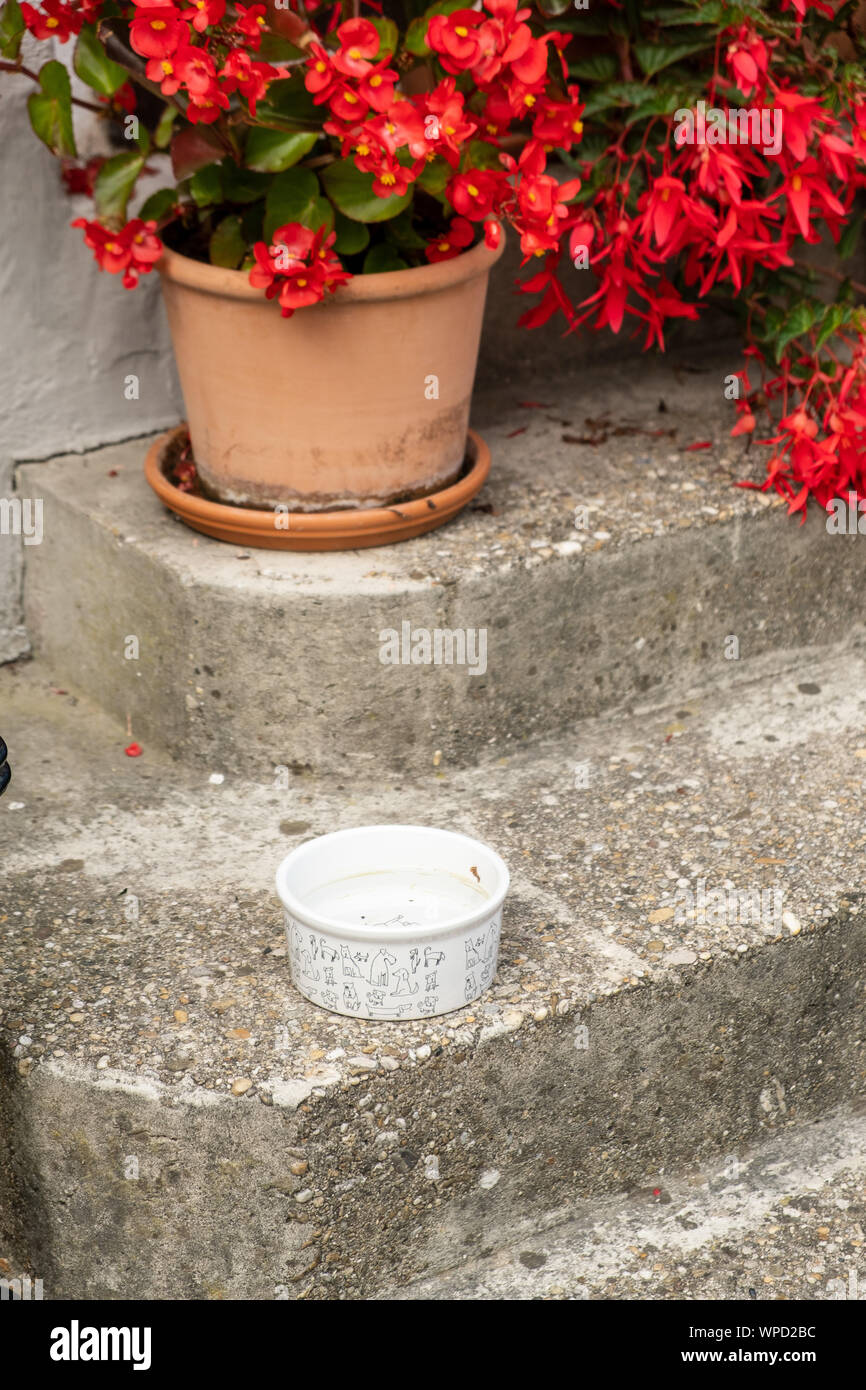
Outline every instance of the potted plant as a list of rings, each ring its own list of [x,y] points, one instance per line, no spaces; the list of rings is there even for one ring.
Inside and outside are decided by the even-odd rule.
[[[469,10],[457,1],[317,4],[312,0],[268,0],[268,5],[178,0],[7,0],[0,11],[1,67],[34,79],[28,110],[35,133],[61,159],[68,186],[93,195],[94,216],[74,219],[99,264],[130,288],[155,268],[161,276],[189,424],[190,447],[172,439],[173,493],[203,491],[212,502],[287,513],[356,512],[449,493],[465,466],[469,410],[488,272],[502,251],[502,222],[515,227],[525,258],[554,250],[573,223],[578,179],[558,180],[546,168],[552,148],[568,149],[580,137],[582,107],[565,80],[562,51],[569,37],[515,0],[485,0]],[[76,103],[106,110],[121,135],[119,152],[85,163],[77,159],[73,116]],[[31,69],[21,59],[21,41],[27,31],[38,40],[74,41],[72,67],[94,96],[84,101],[71,89],[68,68],[55,58]],[[163,168],[167,181],[131,215],[139,178]],[[427,526],[446,514],[434,504],[423,512]],[[513,131],[523,132],[514,154],[504,146]]]

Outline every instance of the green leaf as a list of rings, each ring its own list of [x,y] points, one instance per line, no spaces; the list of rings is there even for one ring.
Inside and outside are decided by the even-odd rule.
[[[369,244],[370,234],[368,228],[365,224],[350,220],[341,213],[335,212],[335,225],[336,237],[334,248],[339,255],[346,256],[356,254],[365,249]]]
[[[379,198],[373,191],[373,175],[359,170],[351,160],[346,159],[332,163],[323,170],[322,179],[326,192],[338,210],[352,220],[364,222],[381,222],[397,216],[411,201],[411,191],[400,197]]]
[[[251,169],[263,172],[280,172],[294,165],[312,149],[318,138],[317,132],[296,132],[280,131],[263,127],[252,127],[248,134],[245,151],[245,163]]]
[[[233,161],[227,160],[223,164],[223,192],[225,200],[231,203],[245,204],[255,202],[264,197],[272,182],[271,176],[238,167]]]
[[[257,103],[256,123],[261,126],[297,130],[299,126],[320,130],[323,118],[321,110],[314,105],[312,96],[305,88],[303,75],[295,71],[292,76],[272,82],[264,99]]]
[[[177,108],[168,104],[161,115],[154,134],[153,141],[156,148],[162,150],[168,148],[172,136],[174,121],[180,113]]]
[[[303,56],[303,51],[287,38],[279,34],[263,32],[261,35],[260,46],[258,50],[258,57],[264,61],[271,63],[277,63],[283,60],[295,61]],[[286,4],[285,13],[289,12]],[[300,27],[303,28],[303,20]]]
[[[0,56],[6,59],[17,60],[22,39],[26,29],[18,0],[8,0],[0,12]]]
[[[605,53],[599,53],[569,64],[569,74],[578,80],[606,82],[611,81],[615,78],[618,69],[616,58],[613,54]]]
[[[333,230],[336,211],[334,207],[326,197],[320,194],[314,201],[306,217],[301,221],[315,231],[324,226],[329,234]]]
[[[212,264],[235,270],[244,258],[247,248],[246,240],[243,235],[241,217],[233,214],[224,218],[214,231],[210,239],[209,248],[210,259]]]
[[[388,18],[370,17],[369,21],[376,29],[380,38],[380,46],[375,57],[374,61],[379,61],[387,55],[391,55],[396,51],[399,41],[399,32],[396,23]]]
[[[426,163],[417,180],[418,185],[434,196],[439,197],[443,195],[446,186],[454,172],[446,160],[440,156],[436,156],[433,160]]]
[[[138,117],[126,115],[124,118],[124,129],[126,132],[127,126],[126,122],[133,121],[135,127],[138,131],[135,141],[141,153],[146,156],[150,153],[152,144],[150,132],[144,124],[140,121]],[[128,135],[124,138],[130,138]]]
[[[395,218],[389,221],[385,229],[388,240],[394,243],[402,250],[418,250],[425,249],[428,243],[416,230],[412,224],[412,210],[411,206]]]
[[[98,219],[108,225],[114,224],[121,225],[125,222],[127,205],[132,190],[145,162],[144,156],[140,153],[130,151],[113,156],[100,169],[94,184],[94,201]]]
[[[642,10],[642,19],[663,27],[687,25],[717,24],[725,15],[725,6],[721,0],[708,0],[708,2],[698,7],[687,7],[682,5],[661,7],[654,10]]]
[[[585,102],[585,115],[588,116],[613,107],[639,105],[647,96],[647,89],[643,84],[636,82],[616,82],[590,92]]]
[[[420,57],[427,57],[431,52],[425,41],[426,32],[431,18],[437,14],[449,14],[458,9],[471,7],[466,0],[441,0],[432,5],[419,17],[413,20],[408,26],[404,42],[405,48],[411,53]]]
[[[819,332],[816,339],[816,346],[819,350],[824,344],[840,327],[848,318],[851,311],[849,306],[836,303],[828,305],[824,313]]]
[[[197,206],[201,208],[212,206],[221,202],[223,198],[222,169],[219,163],[212,163],[196,171],[190,181],[190,193]]]
[[[141,208],[138,215],[144,220],[153,220],[160,224],[167,219],[177,206],[179,201],[176,190],[172,188],[164,188],[156,191],[147,198]]]
[[[625,118],[625,125],[629,126],[652,115],[667,115],[691,105],[690,97],[681,90],[656,87],[645,88],[646,94],[645,99],[634,107]]]
[[[598,37],[609,38],[612,28],[608,15],[594,20],[589,17],[588,11],[583,11],[574,15],[563,14],[557,19],[556,30],[563,30],[579,34],[580,38],[591,37]]]
[[[671,45],[663,45],[641,42],[633,44],[633,51],[644,73],[648,76],[652,76],[667,67],[695,53],[706,51],[707,45],[705,40]]]
[[[31,124],[36,134],[54,154],[74,157],[77,152],[75,143],[72,116],[70,80],[66,68],[59,61],[51,61],[43,66],[39,75],[41,91],[30,95],[28,99],[28,108]]]
[[[838,254],[841,260],[847,260],[853,256],[857,248],[864,223],[864,214],[862,211],[859,215],[855,216],[845,229],[840,238],[838,245]]]
[[[805,300],[793,307],[787,316],[774,345],[776,361],[780,362],[786,346],[796,338],[806,333],[823,313],[823,305],[818,304],[814,301]]]
[[[244,208],[241,217],[242,232],[247,246],[253,245],[256,241],[263,240],[263,229],[265,210],[265,201],[262,199]]]
[[[273,180],[267,195],[264,225],[264,239],[269,243],[278,227],[290,223],[298,223],[315,230],[326,224],[330,230],[333,225],[333,208],[321,194],[318,181],[313,171],[300,167],[294,167],[276,176]]]
[[[408,264],[397,252],[395,248],[385,243],[381,243],[372,247],[365,258],[363,265],[363,274],[375,274],[407,269],[409,268]]]
[[[496,147],[485,141],[474,139],[468,145],[462,167],[466,169],[474,169],[487,170],[492,169],[501,170],[502,166],[499,157],[499,151]]]
[[[429,20],[425,15],[412,21],[407,29],[404,41],[405,48],[411,53],[419,57],[429,56],[432,51],[426,44],[426,36]]]
[[[74,70],[81,80],[99,94],[111,97],[128,78],[125,69],[110,60],[94,28],[86,26],[82,29],[77,41],[74,56]]]

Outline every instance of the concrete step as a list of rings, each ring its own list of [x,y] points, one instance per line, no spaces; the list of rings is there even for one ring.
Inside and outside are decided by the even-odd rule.
[[[816,513],[804,528],[786,519],[779,500],[736,488],[733,481],[761,470],[728,435],[732,418],[723,379],[738,366],[734,353],[707,364],[620,365],[557,380],[528,378],[477,395],[474,420],[494,450],[492,478],[474,505],[446,529],[394,547],[332,555],[245,551],[194,534],[165,511],[143,481],[144,439],[19,469],[21,491],[44,499],[44,540],[26,548],[26,609],[31,641],[58,683],[72,683],[130,726],[136,739],[207,767],[221,760],[263,780],[277,764],[321,773],[427,772],[438,754],[445,764],[474,764],[489,745],[499,750],[614,708],[627,711],[647,696],[676,698],[754,678],[758,656],[833,640],[857,618],[866,554],[854,538],[831,536]],[[486,649],[468,647],[468,665],[382,664],[383,632],[485,631]]]
[[[479,1301],[574,1300],[866,1300],[866,1101],[809,1126],[790,1124],[768,1138],[685,1173],[658,1172],[648,1184],[614,1196],[584,1200],[537,1218],[490,1226],[484,1233],[485,1249],[463,1248],[458,1212],[448,1212],[438,1236],[437,1274],[380,1295],[391,1300]],[[704,1340],[689,1343],[691,1348],[725,1350],[725,1343]]]
[[[660,1170],[707,1162],[793,1123],[809,1122],[862,1093],[866,913],[861,909],[866,691],[863,648],[855,641],[833,658],[805,649],[784,663],[754,659],[755,681],[681,704],[585,721],[578,729],[464,770],[444,764],[420,778],[317,779],[298,769],[285,790],[219,750],[205,769],[175,765],[157,746],[125,758],[126,732],[77,691],[56,685],[38,660],[0,671],[0,716],[15,779],[0,805],[0,1029],[0,1255],[44,1280],[46,1297],[368,1297],[439,1268],[443,1223],[458,1222],[466,1250],[487,1248],[487,1230],[516,1218],[534,1221],[572,1201],[654,1184]],[[383,819],[462,828],[493,844],[513,869],[497,979],[479,1003],[441,1019],[392,1025],[339,1018],[319,1011],[291,988],[271,874],[284,851],[310,834]],[[719,900],[684,899],[702,878]],[[767,890],[762,904],[737,896]]]

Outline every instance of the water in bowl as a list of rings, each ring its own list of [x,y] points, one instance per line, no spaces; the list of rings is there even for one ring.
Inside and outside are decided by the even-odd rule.
[[[370,871],[327,882],[307,894],[304,901],[310,910],[336,921],[372,928],[383,926],[424,926],[466,916],[476,911],[489,895],[468,873],[466,877],[441,871],[414,869],[401,869],[390,871]]]

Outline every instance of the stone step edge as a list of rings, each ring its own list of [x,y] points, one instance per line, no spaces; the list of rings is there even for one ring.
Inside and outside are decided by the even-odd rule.
[[[15,1086],[20,1148],[32,1172],[18,1176],[52,1215],[41,1228],[54,1229],[58,1210],[70,1220],[67,1199],[51,1187],[60,1168],[77,1172],[75,1131],[87,1148],[89,1177],[73,1219],[92,1227],[112,1191],[122,1232],[125,1218],[114,1172],[123,1141],[98,1140],[87,1129],[114,1134],[119,1118],[135,1111],[137,1133],[165,1130],[159,1116],[181,1111],[172,1124],[191,1147],[186,1162],[200,1165],[189,1181],[218,1210],[205,1136],[229,1126],[236,1155],[258,1146],[247,1178],[240,1164],[238,1199],[255,1206],[263,1165],[272,1167],[270,1187],[282,1181],[290,1222],[309,1223],[308,1202],[316,1229],[337,1227],[346,1268],[294,1289],[296,1297],[369,1296],[369,1290],[435,1273],[443,1228],[456,1239],[482,1239],[494,1209],[542,1212],[580,1195],[618,1190],[674,1163],[692,1163],[794,1119],[809,1121],[860,1094],[866,1073],[854,1022],[860,1019],[866,919],[842,913],[830,927],[679,979],[598,999],[586,1012],[590,1048],[576,1047],[573,1017],[551,1018],[533,1043],[518,1030],[501,1032],[480,1050],[484,1068],[432,1057],[420,1067],[347,1078],[345,1085],[288,1105],[258,1106],[248,1097],[214,1103],[78,1072],[37,1068]],[[365,1131],[359,1087],[390,1088],[400,1109],[410,1108],[410,1125],[379,1142]],[[279,1178],[286,1144],[309,1157],[310,1175],[296,1180]],[[296,1259],[267,1224],[252,1231],[248,1239],[274,1247],[272,1259]],[[62,1251],[49,1240],[41,1258],[74,1275],[67,1230]],[[208,1246],[209,1278],[228,1278],[219,1240]],[[351,1130],[357,1140],[347,1169],[340,1135]],[[159,1190],[128,1198],[156,1212]],[[731,1039],[718,1051],[719,1017]],[[156,1297],[142,1285],[126,1296]],[[452,1136],[464,1125],[468,1149]],[[46,1099],[55,1135],[46,1134]],[[804,1033],[803,1019],[812,1015],[814,1033]],[[530,1157],[552,1153],[552,1166]],[[228,1297],[268,1296],[235,1290]],[[63,1117],[66,1094],[74,1113]],[[408,1170],[401,1156],[412,1149]]]

